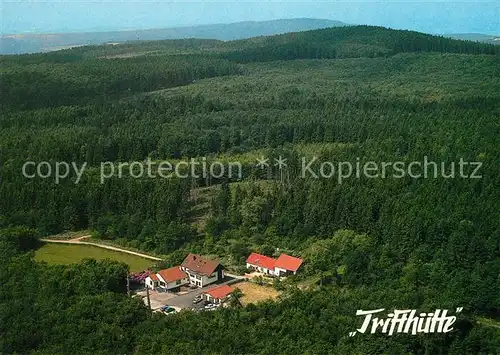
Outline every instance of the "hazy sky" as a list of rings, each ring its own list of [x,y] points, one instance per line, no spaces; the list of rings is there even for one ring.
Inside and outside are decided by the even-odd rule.
[[[293,18],[304,17],[337,20],[353,24],[368,24],[415,30],[432,33],[458,33],[473,32],[500,35],[500,1],[477,1],[471,2],[445,1],[382,1],[378,0],[366,1],[317,1],[307,0],[298,2],[289,0],[247,1],[171,1],[92,0],[88,1],[76,0],[45,1],[21,0],[16,1],[2,0],[0,4],[2,33],[96,31],[130,29],[160,28],[200,24],[225,23],[252,20],[256,21],[283,18]]]

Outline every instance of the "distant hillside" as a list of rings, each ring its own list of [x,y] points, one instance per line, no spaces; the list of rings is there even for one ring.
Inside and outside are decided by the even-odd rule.
[[[337,21],[318,19],[298,18],[300,19],[285,19],[259,22],[251,21],[226,24],[205,25],[185,27],[129,31],[96,32],[80,33],[42,34],[28,34],[4,35],[0,37],[0,54],[14,54],[44,52],[85,45],[93,45],[114,42],[122,42],[140,40],[156,40],[190,38],[202,38],[224,40],[233,40],[254,37],[325,28],[329,27],[346,26],[347,24]]]
[[[331,59],[391,57],[401,53],[443,53],[492,55],[500,53],[500,47],[488,44],[457,40],[410,31],[395,30],[371,26],[346,26],[229,41],[190,39],[151,41],[135,41],[124,44],[87,46],[47,53],[11,56],[0,56],[2,87],[0,102],[5,107],[22,107],[27,109],[80,104],[84,102],[101,102],[135,93],[148,92],[192,84],[200,79],[244,74],[246,68],[238,64],[306,59]],[[24,65],[29,67],[29,79],[20,74],[18,68]],[[79,74],[69,81],[64,68],[70,68]],[[37,86],[37,91],[32,90],[29,95],[20,95],[23,89]],[[53,63],[57,69],[54,75]]]
[[[500,52],[498,47],[492,45],[452,39],[408,30],[394,30],[382,27],[370,26],[350,26],[344,27],[330,28],[278,35],[270,37],[261,37],[223,43],[227,50],[221,57],[241,63],[297,59],[342,58],[391,56],[398,53],[409,52],[430,52],[476,54],[495,54]]]
[[[493,35],[489,35],[474,33],[465,33],[461,34],[448,34],[443,36],[455,39],[474,41],[492,44],[500,45],[500,35],[495,36]]]

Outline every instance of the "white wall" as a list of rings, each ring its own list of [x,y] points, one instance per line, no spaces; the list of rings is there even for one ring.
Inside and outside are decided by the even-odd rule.
[[[210,284],[217,281],[218,279],[218,274],[219,273],[215,272],[210,276],[212,277],[203,276],[203,286]]]
[[[148,276],[145,280],[145,287],[149,287],[150,289],[154,289],[155,285],[154,281]]]
[[[169,282],[165,282],[165,281],[158,273],[158,278],[165,284],[163,285],[162,286],[161,282],[159,282],[158,287],[160,287],[164,289],[169,290],[174,288],[179,287],[188,283],[190,283],[189,282],[188,278],[187,278],[180,280],[180,283],[177,283],[177,281]]]
[[[248,268],[252,268],[257,271],[266,274],[275,276],[275,271],[266,268],[251,264],[247,263],[246,266]]]
[[[187,269],[186,272],[188,272],[189,276],[189,280],[190,284],[200,287],[204,286],[203,285],[203,279],[201,276],[189,273],[189,272]]]
[[[183,285],[188,284],[189,282],[188,278],[186,278],[179,281],[181,282],[177,283],[177,281],[167,283],[167,289],[170,289],[182,286]]]
[[[276,267],[275,269],[275,273],[277,276],[281,276],[281,274],[287,275],[285,274],[287,274],[287,270]]]
[[[209,277],[210,276],[199,275],[190,272],[188,268],[183,268],[184,271],[188,273],[189,277],[189,282],[190,284],[195,285],[199,287],[203,287],[214,282],[218,281],[218,272],[216,271]]]

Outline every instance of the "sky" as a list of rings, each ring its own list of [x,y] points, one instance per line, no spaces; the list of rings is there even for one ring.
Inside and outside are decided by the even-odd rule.
[[[352,24],[362,24],[377,25],[400,29],[408,29],[437,34],[466,33],[481,33],[495,35],[500,35],[500,1],[450,1],[446,0],[434,1],[427,0],[419,1],[383,1],[379,0],[359,1],[341,1],[337,0],[323,1],[305,0],[301,1],[281,0],[220,1],[210,0],[201,1],[177,0],[138,1],[122,0],[55,0],[50,1],[38,0],[2,0],[0,4],[1,34],[26,33],[79,32],[160,28],[245,21],[258,21],[285,18],[299,18],[303,17],[336,20]]]

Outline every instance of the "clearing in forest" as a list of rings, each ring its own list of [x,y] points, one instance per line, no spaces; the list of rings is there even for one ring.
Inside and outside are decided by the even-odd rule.
[[[35,252],[35,261],[44,261],[50,264],[69,264],[76,263],[87,258],[92,258],[97,260],[110,259],[126,263],[130,268],[130,272],[135,272],[142,271],[151,267],[154,261],[137,256],[117,251],[110,250],[88,245],[67,244],[57,243],[47,243]]]
[[[242,282],[233,286],[233,288],[238,288],[242,291],[243,295],[240,299],[241,305],[246,305],[250,303],[255,303],[266,300],[272,299],[276,299],[280,294],[278,291],[271,287],[267,286],[261,286],[251,282]]]

